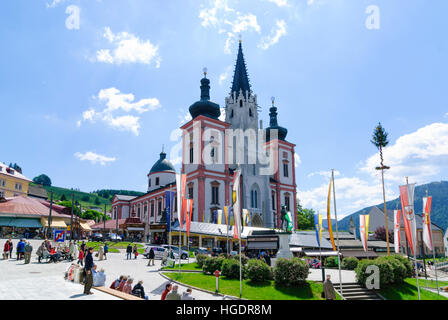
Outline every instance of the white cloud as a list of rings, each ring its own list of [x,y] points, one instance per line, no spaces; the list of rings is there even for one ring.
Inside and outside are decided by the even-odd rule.
[[[330,179],[331,177],[331,171],[319,171],[317,172],[313,172],[307,175],[308,178],[318,175],[323,177],[327,179]],[[334,175],[335,177],[340,176],[340,172],[338,170],[334,170]]]
[[[149,64],[154,62],[157,69],[160,67],[161,58],[158,53],[158,46],[153,44],[148,40],[142,40],[130,33],[126,32],[122,32],[114,34],[109,27],[106,27],[103,35],[114,48],[101,49],[96,52],[96,61],[113,64],[132,63],[138,63]]]
[[[138,114],[155,110],[162,106],[157,98],[148,98],[139,100],[134,102],[135,98],[132,93],[126,94],[117,89],[112,87],[107,89],[101,89],[97,97],[93,97],[105,108],[101,111],[97,111],[93,108],[87,110],[82,113],[82,120],[77,122],[78,128],[84,120],[93,123],[99,120],[118,130],[131,132],[138,136],[140,125],[139,123],[140,117],[138,116],[128,114],[134,112]]]
[[[441,168],[445,167],[448,162],[448,124],[444,123],[434,123],[424,127],[412,133],[404,135],[398,138],[394,144],[387,147],[383,150],[384,164],[392,168],[385,172],[386,179],[399,183],[404,183],[406,175],[412,181],[420,183],[426,182],[440,172]],[[361,168],[361,172],[365,172],[374,177],[378,176],[378,171],[374,169],[380,165],[380,158],[377,152],[364,162]]]
[[[219,75],[219,85],[222,85],[224,81],[228,79],[229,75],[230,75],[232,70],[232,66],[228,66],[225,70],[224,72]]]
[[[271,35],[264,37],[258,47],[264,50],[265,50],[277,43],[282,36],[286,35],[286,22],[283,20],[277,20],[276,23],[276,30],[272,29],[271,34]]]
[[[53,8],[57,6],[58,4],[63,2],[64,1],[66,0],[54,0],[50,3],[46,3],[47,8]]]
[[[104,166],[105,165],[110,162],[112,162],[116,161],[116,157],[108,157],[92,152],[88,151],[90,152],[83,153],[77,152],[74,154],[79,160],[84,161],[89,161],[93,164],[99,163],[100,164]]]
[[[225,53],[230,54],[230,48],[236,39],[239,33],[250,31],[254,31],[261,34],[261,28],[257,20],[257,16],[251,13],[243,13],[229,7],[228,0],[213,0],[211,3],[211,7],[202,9],[199,14],[199,18],[201,19],[201,25],[206,28],[214,28],[218,30],[218,34],[226,34],[227,36],[225,43],[224,50]]]
[[[298,167],[302,162],[300,157],[296,152],[294,155],[295,163],[295,167]]]
[[[307,5],[312,5],[314,2],[314,0],[307,0]]]
[[[286,6],[288,5],[287,0],[267,0],[270,2],[274,3],[278,6],[281,7]],[[311,0],[307,0],[309,1]]]

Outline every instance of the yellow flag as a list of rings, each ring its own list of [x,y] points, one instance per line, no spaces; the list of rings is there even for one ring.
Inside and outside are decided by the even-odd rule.
[[[333,233],[332,229],[332,225],[330,208],[331,194],[332,180],[330,180],[327,203],[327,219],[328,229],[332,246],[334,251],[336,251],[337,250],[335,245]]]

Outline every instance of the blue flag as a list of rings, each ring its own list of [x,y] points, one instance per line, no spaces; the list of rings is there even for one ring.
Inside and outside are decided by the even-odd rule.
[[[174,199],[175,193],[172,191],[166,191],[165,194],[165,205],[166,215],[167,227],[167,231],[169,232],[171,228],[171,216],[173,212],[174,204]]]
[[[322,230],[322,215],[320,214],[315,214],[314,216],[314,220],[316,235],[317,242],[319,247],[320,247],[321,234]]]

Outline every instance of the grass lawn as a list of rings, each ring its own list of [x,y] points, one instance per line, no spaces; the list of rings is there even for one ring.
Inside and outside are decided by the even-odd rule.
[[[435,280],[426,280],[423,278],[419,278],[419,281],[420,287],[427,287],[437,289],[437,285]],[[446,281],[438,281],[439,288],[448,286],[448,282]],[[417,284],[417,280],[413,278],[411,278],[407,279],[408,284],[409,283],[416,286]]]
[[[126,249],[127,245],[131,242],[117,242],[119,243],[107,241],[107,243],[109,247],[109,253],[120,253],[119,249]],[[86,242],[86,246],[89,247],[93,247],[95,251],[97,251],[99,247],[104,245],[104,242]],[[137,244],[139,254],[143,254],[144,252],[144,246],[140,244]]]
[[[196,264],[197,263],[192,263],[184,264],[185,263],[181,264],[181,270],[191,270],[200,271],[203,269]],[[179,270],[179,266],[177,264],[174,268],[164,267],[163,266],[162,270]]]
[[[388,300],[418,300],[418,290],[416,284],[416,279],[411,279],[406,279],[404,284],[397,286],[385,288],[379,290],[380,294]],[[421,296],[421,300],[448,300],[448,299],[442,296],[438,296],[437,293],[433,293],[428,291],[421,288],[420,290]]]
[[[252,283],[248,280],[243,280],[243,298],[254,300],[324,300],[321,298],[322,284],[317,282],[307,281],[303,286],[294,288],[280,287],[276,287],[273,281],[267,281],[263,283]],[[185,284],[215,292],[216,284],[215,276],[211,275],[205,275],[201,273],[182,273],[179,277],[179,273],[164,273],[167,277]],[[239,297],[239,280],[235,279],[227,279],[223,277],[219,280],[220,293]],[[337,299],[340,300],[340,298],[337,294]]]

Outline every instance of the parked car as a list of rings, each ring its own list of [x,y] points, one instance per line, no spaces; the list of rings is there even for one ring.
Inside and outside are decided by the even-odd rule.
[[[114,233],[110,233],[105,236],[105,240],[112,241],[120,241],[122,240],[121,236],[118,235]]]
[[[175,254],[178,254],[179,252],[179,247],[171,245],[162,245],[163,248],[172,249]],[[181,252],[181,259],[187,259],[189,255],[187,250],[180,250]]]
[[[91,235],[90,240],[93,241],[103,241],[103,237],[104,238],[102,234],[100,233],[95,233]]]
[[[195,255],[201,254],[210,255],[210,251],[207,248],[201,247],[197,248],[195,248],[194,251]]]
[[[223,250],[220,248],[215,248],[217,247],[213,248],[212,249],[211,255],[214,256],[219,256],[219,254],[223,253]]]
[[[165,252],[165,251],[169,249],[159,246],[150,245],[146,247],[144,253],[143,252],[144,257],[149,258],[149,254],[151,247],[153,250],[155,259],[162,259]],[[177,259],[178,259],[178,255],[176,252],[172,252],[174,253],[174,258]]]

